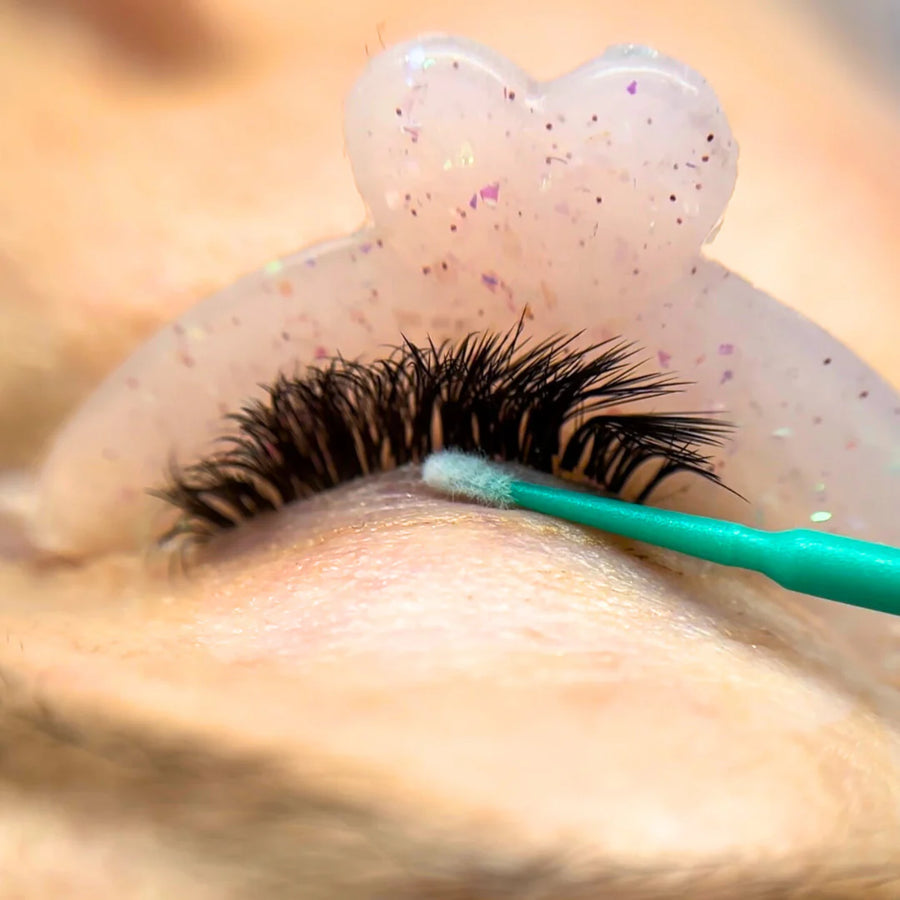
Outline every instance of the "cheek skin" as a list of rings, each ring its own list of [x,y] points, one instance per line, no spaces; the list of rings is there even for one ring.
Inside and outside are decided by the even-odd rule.
[[[404,333],[413,341],[442,340],[485,329],[506,330],[527,309],[529,334],[584,333],[584,342],[621,335],[642,345],[653,365],[697,382],[662,407],[725,411],[740,426],[735,440],[716,457],[717,470],[750,504],[691,483],[658,502],[772,528],[811,525],[889,543],[900,542],[899,522],[882,497],[896,494],[900,473],[892,450],[900,440],[900,406],[893,391],[835,340],[770,297],[702,257],[702,243],[715,228],[734,185],[737,149],[717,99],[701,76],[675,61],[645,50],[615,49],[556,81],[539,83],[487,48],[454,38],[426,38],[393,48],[372,61],[347,100],[347,152],[372,220],[356,234],[276,261],[194,307],[143,345],[103,383],[58,435],[39,474],[29,537],[42,550],[75,557],[138,544],[159,533],[144,487],[157,484],[173,455],[183,465],[209,451],[211,439],[222,432],[222,413],[237,408],[277,374],[337,353],[366,358]]]

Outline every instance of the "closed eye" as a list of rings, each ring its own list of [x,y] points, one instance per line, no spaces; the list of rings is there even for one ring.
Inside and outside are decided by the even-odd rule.
[[[350,480],[419,461],[437,448],[454,447],[586,483],[643,502],[666,477],[681,471],[721,484],[704,449],[720,445],[732,427],[722,420],[689,413],[623,411],[623,407],[679,391],[685,384],[670,376],[639,371],[635,346],[622,341],[608,341],[578,349],[575,336],[553,337],[532,345],[524,334],[524,319],[507,332],[472,334],[456,342],[418,346],[406,340],[385,357],[366,364],[339,357],[294,377],[279,376],[268,389],[268,396],[229,416],[235,428],[221,451],[185,468],[173,468],[168,486],[154,493],[181,510],[177,524],[163,535],[162,542],[205,540],[215,533]]]

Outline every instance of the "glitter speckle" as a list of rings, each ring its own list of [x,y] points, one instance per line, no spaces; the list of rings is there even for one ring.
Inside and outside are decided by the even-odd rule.
[[[732,355],[734,351],[734,344],[730,343],[721,343],[718,348],[718,353],[723,356]]]
[[[630,95],[635,95],[637,91],[637,82],[633,80],[627,85],[626,90]]]
[[[264,267],[265,274],[270,275],[275,275],[279,273],[283,270],[284,266],[283,262],[278,258],[267,263]]]
[[[411,49],[406,58],[406,62],[411,68],[418,69],[423,67],[427,59],[425,51],[423,47],[419,46]]]
[[[816,523],[823,523],[829,521],[832,517],[832,513],[828,511],[815,511],[809,517],[811,522]]]
[[[498,202],[500,185],[498,181],[493,183],[486,185],[480,189],[479,194],[482,200],[489,205],[494,205]]]
[[[657,354],[658,360],[661,367],[665,369],[669,368],[671,359],[671,354],[663,350],[659,350]]]
[[[771,433],[773,437],[780,439],[784,439],[788,438],[792,436],[793,432],[791,428],[787,426],[783,426],[773,430]]]

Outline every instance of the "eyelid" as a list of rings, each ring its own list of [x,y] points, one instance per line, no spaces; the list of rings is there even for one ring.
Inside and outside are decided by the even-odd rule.
[[[399,330],[418,342],[427,334],[438,340],[488,328],[503,330],[524,307],[534,335],[585,329],[588,341],[623,333],[649,349],[663,369],[670,366],[698,383],[678,403],[682,408],[724,410],[741,426],[738,441],[718,461],[720,474],[753,504],[715,500],[698,485],[670,500],[673,505],[768,526],[807,524],[811,514],[829,514],[828,527],[888,543],[900,543],[900,522],[881,500],[897,492],[893,447],[900,445],[900,402],[887,385],[826,333],[699,255],[698,246],[730,190],[736,151],[715,98],[699,77],[662,57],[619,51],[554,83],[540,86],[494,54],[466,42],[441,37],[395,48],[369,70],[348,104],[348,148],[368,203],[390,217],[352,236],[273,263],[189,311],[145,344],[101,386],[57,437],[39,475],[32,539],[41,548],[73,556],[137,544],[153,532],[145,487],[158,482],[171,456],[183,462],[198,458],[219,432],[222,412],[236,408],[276,373],[339,351],[351,358],[397,340]],[[695,244],[660,251],[671,284],[652,288],[639,261],[660,237],[660,217],[671,205],[670,177],[682,186],[691,148],[702,162],[702,145],[714,146],[721,177],[718,196],[705,182],[696,194]],[[614,171],[646,189],[643,207],[590,190]],[[372,153],[364,116],[367,95],[388,140],[383,150],[401,163],[386,169]],[[676,139],[645,111],[661,97],[670,98],[670,121],[695,122]],[[608,109],[629,109],[629,130],[596,139],[595,127]],[[492,145],[486,112],[514,115],[523,127]],[[460,139],[448,170],[428,136]],[[539,153],[538,137],[561,152],[565,164]]]

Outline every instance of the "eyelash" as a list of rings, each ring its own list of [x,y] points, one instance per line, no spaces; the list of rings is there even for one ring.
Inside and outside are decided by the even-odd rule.
[[[480,452],[493,459],[519,462],[540,471],[568,476],[622,495],[637,479],[637,471],[656,460],[656,466],[633,500],[641,503],[667,476],[683,470],[722,485],[702,447],[720,446],[733,426],[701,415],[676,413],[622,413],[608,408],[678,392],[687,384],[662,374],[639,374],[634,344],[613,340],[574,350],[576,337],[554,337],[532,346],[523,337],[524,319],[507,333],[472,334],[458,342],[418,347],[406,340],[386,357],[368,364],[338,358],[293,378],[281,376],[269,387],[266,401],[255,401],[226,418],[236,423],[237,433],[223,439],[227,448],[201,461],[170,473],[168,486],[152,493],[181,510],[180,520],[160,539],[163,544],[179,538],[198,543],[254,517],[357,477],[415,462],[442,446]]]

